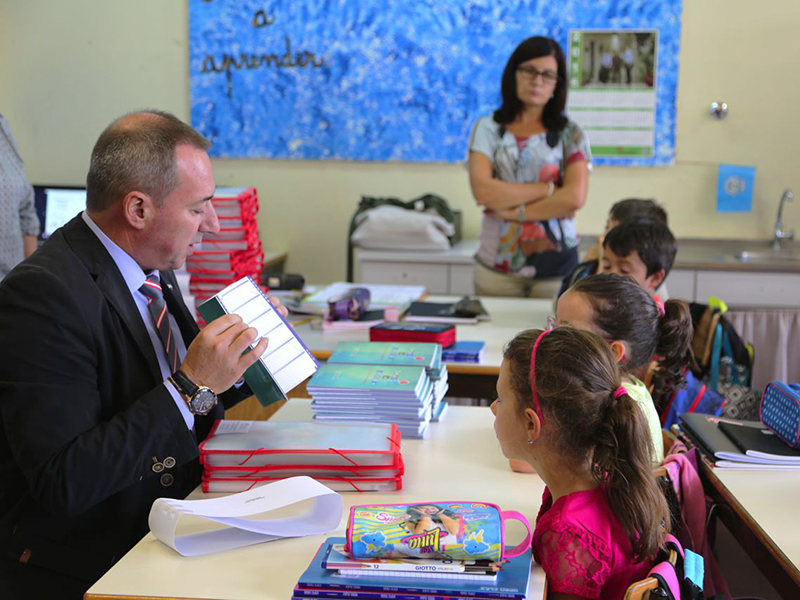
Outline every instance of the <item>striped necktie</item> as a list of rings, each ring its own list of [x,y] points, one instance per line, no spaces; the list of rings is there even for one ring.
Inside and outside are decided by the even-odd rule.
[[[139,290],[148,300],[149,304],[148,308],[165,349],[168,362],[173,373],[178,369],[178,354],[169,321],[167,309],[159,279],[158,274],[151,272]]]

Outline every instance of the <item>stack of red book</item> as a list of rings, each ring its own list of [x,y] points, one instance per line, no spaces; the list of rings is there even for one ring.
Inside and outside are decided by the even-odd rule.
[[[234,189],[219,189],[212,202],[220,223],[220,232],[215,235],[205,235],[200,249],[187,258],[186,269],[191,275],[189,290],[199,304],[203,302],[229,285],[245,276],[251,276],[255,282],[260,282],[264,258],[261,243],[259,239],[256,217],[259,207],[256,188],[236,188]]]

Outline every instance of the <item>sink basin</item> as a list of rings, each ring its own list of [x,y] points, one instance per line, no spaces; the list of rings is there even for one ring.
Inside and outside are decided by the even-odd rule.
[[[786,249],[776,251],[768,249],[765,250],[751,250],[739,252],[734,255],[736,259],[745,262],[762,262],[781,261],[779,262],[793,261],[800,262],[800,251],[793,249],[790,250]]]

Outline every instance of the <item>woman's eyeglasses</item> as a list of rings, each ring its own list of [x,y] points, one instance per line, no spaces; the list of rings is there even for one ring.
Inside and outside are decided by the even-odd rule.
[[[557,82],[559,78],[557,73],[552,71],[542,71],[530,66],[520,66],[516,68],[526,79],[534,83],[538,77],[541,76],[543,83],[552,85]]]

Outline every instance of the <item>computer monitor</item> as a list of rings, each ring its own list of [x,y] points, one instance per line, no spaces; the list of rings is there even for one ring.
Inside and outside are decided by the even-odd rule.
[[[85,209],[86,203],[86,191],[85,187],[56,185],[34,185],[35,207],[40,220],[40,240],[45,240],[57,229],[65,224],[75,216]]]

